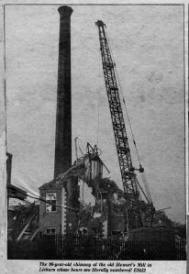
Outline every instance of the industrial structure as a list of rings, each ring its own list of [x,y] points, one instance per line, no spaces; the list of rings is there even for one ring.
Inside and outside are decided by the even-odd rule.
[[[60,16],[59,59],[58,72],[57,105],[56,123],[54,179],[48,183],[44,184],[39,188],[41,200],[39,224],[40,232],[46,235],[76,233],[79,229],[79,220],[78,216],[80,209],[78,180],[83,180],[92,190],[92,194],[95,199],[95,203],[93,215],[99,212],[98,222],[103,224],[94,230],[104,238],[110,237],[114,234],[128,233],[133,229],[152,226],[155,210],[152,201],[145,192],[140,185],[136,175],[136,171],[145,172],[140,162],[138,168],[133,167],[132,161],[126,128],[124,120],[115,68],[115,64],[112,58],[105,30],[105,24],[100,20],[96,22],[98,29],[101,54],[106,90],[109,104],[116,147],[120,169],[123,185],[123,191],[103,178],[103,171],[104,165],[99,156],[98,147],[87,144],[86,153],[72,164],[71,153],[72,155],[71,112],[71,40],[71,20],[72,8],[63,6],[58,9]],[[141,190],[144,197],[146,201],[141,200]],[[114,208],[117,209],[118,214],[115,214]]]
[[[79,189],[78,180],[82,180],[86,184],[92,189],[92,193],[95,198],[97,213],[99,210],[98,205],[102,208],[102,200],[106,203],[109,208],[111,207],[111,202],[114,192],[108,189],[111,185],[103,186],[103,172],[104,164],[99,156],[97,146],[92,147],[90,144],[87,144],[85,155],[79,158],[72,164],[71,153],[72,155],[71,144],[72,137],[71,130],[71,126],[72,122],[71,117],[71,43],[71,28],[70,30],[72,9],[66,6],[58,8],[60,15],[59,57],[58,74],[57,103],[56,124],[55,149],[54,180],[44,184],[39,188],[41,200],[39,220],[39,230],[41,234],[49,235],[75,233],[80,229],[78,216],[80,208],[79,199]],[[110,214],[110,209],[108,209],[107,214],[103,213],[99,220],[103,224],[97,228],[93,227],[93,230],[97,231],[104,239],[110,235],[112,230],[113,218],[109,218]],[[124,223],[124,219],[122,214],[119,222],[117,222],[117,226]],[[124,231],[124,227],[122,224],[122,231]],[[115,231],[116,228],[114,223]],[[118,188],[116,188],[116,193]]]
[[[54,174],[54,178],[61,173],[65,172],[72,164],[71,155],[71,142],[72,138],[71,133],[71,75],[71,24],[71,20],[72,8],[67,6],[63,6],[58,9],[60,16],[60,24],[59,43],[58,76],[57,99],[56,129],[55,142],[55,159]]]
[[[72,155],[71,143],[72,139],[71,128],[72,123],[71,122],[71,28],[70,30],[72,9],[67,6],[63,6],[58,9],[60,16],[59,54],[58,69],[57,103],[56,123],[55,146],[54,177],[52,181],[40,187],[40,196],[46,201],[50,203],[50,204],[42,202],[40,208],[40,230],[42,233],[51,234],[60,233],[65,234],[68,229],[74,230],[75,217],[78,206],[78,180],[76,176],[72,176],[67,180],[57,179],[58,176],[63,173],[71,167],[72,163],[71,155]],[[67,208],[77,208],[74,210],[70,210]]]
[[[115,62],[113,61],[105,29],[105,24],[99,20],[96,23],[98,30],[105,84],[111,116],[116,148],[120,169],[123,186],[123,191],[118,187],[114,181],[104,177],[104,170],[109,171],[105,164],[100,157],[99,148],[95,145],[86,144],[86,150],[79,158],[77,154],[77,137],[75,138],[76,154],[76,159],[72,162],[72,123],[71,100],[72,95],[71,86],[71,15],[73,11],[71,7],[65,6],[61,6],[58,10],[60,17],[59,46],[58,73],[57,98],[56,121],[55,144],[54,175],[53,179],[39,187],[40,195],[38,199],[40,203],[39,207],[33,206],[26,213],[25,223],[19,229],[19,233],[16,234],[15,238],[18,242],[27,234],[31,241],[45,237],[48,239],[55,237],[61,236],[61,241],[57,240],[58,246],[68,237],[77,238],[76,254],[79,254],[78,239],[78,235],[83,235],[84,230],[85,235],[103,240],[112,240],[114,236],[117,242],[122,237],[122,242],[113,258],[117,258],[125,253],[125,242],[131,242],[152,241],[160,239],[168,244],[170,248],[173,248],[174,234],[172,229],[168,226],[164,229],[157,226],[167,223],[160,216],[159,212],[155,210],[150,194],[144,191],[137,178],[136,172],[144,173],[144,169],[139,160],[139,168],[133,166],[128,138],[128,134],[124,120],[118,82],[116,77]],[[95,201],[95,205],[87,207],[82,204],[80,186],[81,182],[90,188]],[[8,173],[8,181],[10,181],[10,169],[11,157],[10,154],[7,161]],[[64,249],[66,244],[64,244],[60,247]],[[104,249],[104,242],[100,248]],[[64,258],[62,250],[60,255]],[[108,254],[106,259],[110,258]],[[135,147],[136,142],[133,140]],[[33,229],[32,233],[28,232]]]

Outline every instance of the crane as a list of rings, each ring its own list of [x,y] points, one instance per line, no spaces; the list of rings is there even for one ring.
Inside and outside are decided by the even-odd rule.
[[[105,25],[103,21],[99,20],[95,24],[97,25],[98,29],[103,70],[106,89],[111,117],[114,135],[115,141],[119,164],[123,186],[124,194],[126,199],[128,203],[128,211],[132,217],[138,220],[136,226],[136,220],[132,223],[135,223],[135,227],[139,227],[142,226],[139,197],[141,190],[147,201],[149,205],[152,204],[143,190],[138,181],[135,170],[137,170],[142,173],[145,171],[140,163],[138,169],[134,167],[132,163],[132,159],[129,145],[127,132],[125,124],[124,119],[119,92],[118,81],[117,83],[115,68],[115,64],[113,61],[105,30]]]

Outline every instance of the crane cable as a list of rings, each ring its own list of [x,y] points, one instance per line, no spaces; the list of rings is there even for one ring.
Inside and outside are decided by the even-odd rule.
[[[141,172],[141,176],[145,189],[145,190],[151,203],[152,203],[152,199],[150,190],[146,177],[144,171],[142,174]]]
[[[122,96],[122,100],[124,107],[124,108],[128,122],[131,134],[132,140],[135,148],[138,164],[139,162],[139,167],[142,167],[141,160],[141,159],[138,148],[136,143],[134,134],[132,128],[131,122],[127,107],[123,93],[121,83],[118,72],[116,66],[114,66],[117,80],[117,83],[119,87],[121,98]],[[147,181],[146,177],[143,172],[142,174],[141,172],[141,176],[145,189],[146,192],[151,203],[152,201],[152,199],[149,187]],[[107,39],[109,47],[110,50],[113,63],[115,64],[114,60],[114,56],[111,47],[110,39],[108,33],[106,32]]]
[[[96,143],[98,147],[99,144],[99,140],[100,124],[100,108],[99,104],[100,100],[100,89],[98,89],[97,94],[97,135],[96,139],[97,137]],[[98,51],[98,68],[99,66],[98,71],[98,76],[101,80],[101,62],[100,55],[100,51]]]

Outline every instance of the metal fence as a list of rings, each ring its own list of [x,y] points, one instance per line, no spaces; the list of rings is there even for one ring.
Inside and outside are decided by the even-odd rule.
[[[132,241],[116,240],[108,239],[94,238],[86,236],[83,237],[79,236],[68,235],[65,237],[61,235],[56,235],[55,239],[56,249],[57,256],[61,258],[68,259],[94,259],[113,260],[117,259],[124,260],[130,259],[141,260],[186,260],[186,254],[185,247],[186,243],[182,240],[179,240],[171,242],[161,241]]]
[[[34,241],[24,240],[19,242],[11,241],[8,242],[8,259],[69,259],[76,260],[74,259],[83,260],[186,260],[186,241],[177,238],[176,241],[171,242],[161,241],[125,241],[118,239],[109,239],[95,238],[87,236],[69,235],[64,236],[62,235],[55,235],[53,236],[44,236]]]
[[[186,240],[180,239],[175,239],[176,256],[176,260],[186,260]]]

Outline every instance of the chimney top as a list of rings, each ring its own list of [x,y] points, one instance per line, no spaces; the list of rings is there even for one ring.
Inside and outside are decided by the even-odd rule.
[[[60,15],[66,16],[70,16],[72,14],[73,10],[71,7],[67,6],[60,6],[58,9],[58,13],[59,11]]]

